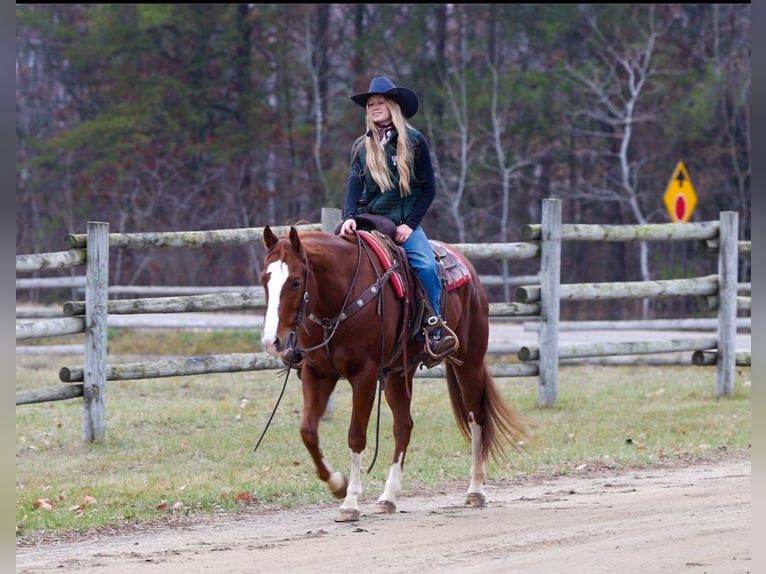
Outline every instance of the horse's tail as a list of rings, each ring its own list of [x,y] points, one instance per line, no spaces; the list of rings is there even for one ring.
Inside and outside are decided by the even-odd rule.
[[[483,460],[487,460],[491,456],[495,461],[508,460],[508,445],[519,451],[523,442],[528,437],[523,419],[505,400],[492,376],[485,361],[482,370],[482,389],[479,409],[476,418],[482,425],[481,455]],[[445,369],[452,409],[459,428],[466,440],[470,442],[469,414],[468,409],[463,400],[463,396],[457,374],[451,364],[447,364]]]

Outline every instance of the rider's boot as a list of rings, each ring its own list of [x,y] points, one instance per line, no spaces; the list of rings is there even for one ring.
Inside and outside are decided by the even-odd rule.
[[[424,357],[422,362],[428,369],[438,364],[445,358],[457,350],[458,344],[457,337],[452,330],[448,328],[441,317],[434,315],[426,319],[424,329],[427,335],[424,345]]]

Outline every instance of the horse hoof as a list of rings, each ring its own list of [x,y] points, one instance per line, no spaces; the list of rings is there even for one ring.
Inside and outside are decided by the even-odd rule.
[[[478,493],[468,493],[465,504],[467,506],[477,508],[486,506],[486,498],[484,494]]]
[[[396,511],[396,506],[394,502],[387,500],[382,501],[378,501],[375,506],[374,510],[376,514],[394,514]]]
[[[339,513],[335,518],[335,522],[351,522],[358,521],[360,515],[359,510],[355,509],[341,509]]]
[[[335,490],[331,491],[331,492],[335,498],[341,499],[346,497],[347,493],[347,485],[343,485],[342,487],[337,490]]]
[[[335,471],[331,476],[327,483],[329,489],[333,496],[340,499],[345,498],[347,494],[348,481],[344,474]]]

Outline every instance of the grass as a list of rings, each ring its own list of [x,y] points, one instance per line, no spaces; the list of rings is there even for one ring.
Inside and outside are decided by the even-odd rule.
[[[292,373],[280,406],[258,451],[252,452],[285,381],[277,372],[263,371],[107,383],[107,440],[99,444],[82,443],[82,400],[76,399],[16,407],[16,509],[17,541],[180,516],[237,511],[243,508],[291,507],[336,501],[318,479],[298,432],[302,403],[299,380]],[[560,368],[558,406],[538,409],[536,378],[506,378],[497,381],[505,398],[526,418],[531,437],[519,454],[511,453],[509,462],[489,462],[488,481],[571,473],[582,467],[648,466],[664,462],[712,458],[735,452],[750,452],[750,368],[739,369],[733,397],[715,397],[715,369],[689,366],[651,366],[629,367],[571,366]],[[453,420],[443,379],[416,379],[412,410],[415,426],[403,478],[403,495],[459,482],[467,483],[471,455]],[[142,354],[159,350],[170,355],[257,351],[257,335],[231,331],[188,333],[128,330],[110,334],[110,353]],[[339,382],[336,415],[322,422],[320,433],[325,456],[337,470],[348,472],[349,460],[346,436],[351,396],[347,383]],[[19,355],[16,364],[16,391],[57,385],[59,367],[81,365],[82,357],[50,357]],[[374,501],[382,490],[391,454],[391,416],[383,405],[380,424],[380,450],[372,474],[363,474],[365,500]],[[371,463],[375,444],[374,412],[363,466]]]

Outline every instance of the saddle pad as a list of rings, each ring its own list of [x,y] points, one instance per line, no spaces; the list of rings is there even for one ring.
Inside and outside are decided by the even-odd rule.
[[[463,255],[447,244],[437,241],[429,240],[435,256],[440,263],[444,271],[447,282],[447,287],[448,291],[453,290],[471,280],[471,274],[465,263]]]
[[[386,271],[388,271],[393,265],[393,261],[392,256],[388,248],[380,243],[378,239],[370,232],[357,230],[357,235],[361,236],[373,250]],[[399,298],[404,298],[405,292],[403,279],[397,270],[390,275],[392,283]]]

